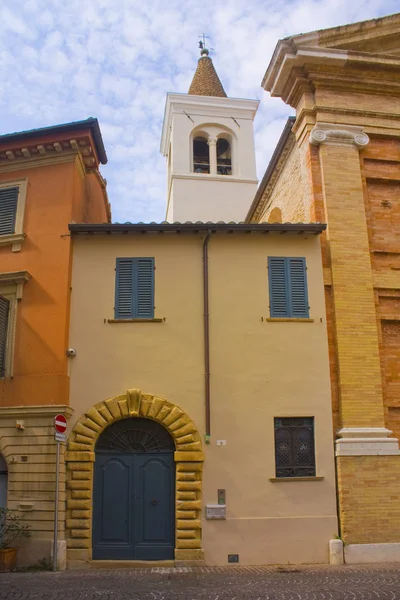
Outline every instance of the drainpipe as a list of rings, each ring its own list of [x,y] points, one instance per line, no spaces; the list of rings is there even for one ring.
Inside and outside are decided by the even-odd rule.
[[[206,445],[210,443],[211,428],[210,407],[210,364],[209,341],[209,287],[208,264],[208,245],[211,234],[209,229],[203,243],[203,289],[204,311],[204,361],[205,383],[205,422],[206,428],[205,441]]]

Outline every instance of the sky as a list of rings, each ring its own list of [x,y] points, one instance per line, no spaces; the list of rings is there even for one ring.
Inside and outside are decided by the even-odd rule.
[[[109,163],[100,169],[106,180],[113,222],[161,221],[165,218],[166,196],[166,163],[159,150],[166,95],[170,92],[187,93],[199,59],[198,41],[203,32],[208,36],[215,67],[229,97],[257,98],[261,102],[255,122],[256,153],[258,177],[262,177],[287,118],[294,111],[279,99],[270,97],[261,87],[261,81],[278,39],[292,35],[387,15],[399,11],[398,0],[88,0],[0,0],[0,134],[98,117]]]

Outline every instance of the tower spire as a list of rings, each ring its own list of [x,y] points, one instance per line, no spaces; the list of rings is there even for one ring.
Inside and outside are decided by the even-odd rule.
[[[212,59],[209,56],[209,48],[207,48],[206,41],[207,37],[204,33],[200,39],[199,43],[200,53],[200,57],[197,68],[188,92],[189,95],[213,96],[220,97],[225,97],[227,96],[220,80],[215,70]]]

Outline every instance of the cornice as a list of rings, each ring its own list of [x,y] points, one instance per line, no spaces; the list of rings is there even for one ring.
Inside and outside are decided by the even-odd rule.
[[[344,49],[297,46],[293,39],[279,41],[278,45],[262,82],[263,88],[274,96],[279,97],[295,108],[301,96],[307,90],[313,91],[317,87],[344,90],[350,90],[368,93],[389,93],[395,95],[400,95],[400,58],[393,55],[377,54]]]
[[[88,134],[80,137],[76,136],[72,139],[40,139],[36,140],[26,139],[20,139],[16,140],[10,139],[0,140],[0,172],[7,171],[17,170],[21,168],[31,168],[44,165],[68,162],[78,155],[85,173],[90,173],[97,169],[99,162],[96,151],[95,145],[92,141],[92,137]]]
[[[24,406],[4,407],[0,407],[0,417],[19,417],[23,416],[26,417],[30,416],[34,417],[41,416],[54,416],[60,413],[65,414],[68,418],[74,413],[73,409],[66,405],[62,405],[32,406],[26,405]]]
[[[14,284],[16,287],[16,296],[17,300],[22,299],[23,289],[24,284],[31,279],[31,274],[27,271],[18,271],[16,272],[12,272],[0,273],[0,286],[5,285]]]
[[[255,179],[249,179],[243,178],[227,175],[213,175],[201,173],[193,173],[187,174],[181,173],[183,174],[173,172],[171,175],[171,180],[176,179],[185,179],[201,181],[212,181],[238,183],[243,183],[247,184],[249,183],[257,185],[259,180]]]
[[[322,144],[340,146],[355,146],[361,149],[368,145],[369,141],[370,141],[368,135],[364,133],[363,128],[359,126],[347,125],[343,124],[325,123],[316,123],[310,134],[310,144],[318,146]]]

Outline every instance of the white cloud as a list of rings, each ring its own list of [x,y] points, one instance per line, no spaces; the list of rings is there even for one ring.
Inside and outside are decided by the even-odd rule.
[[[280,100],[271,98],[259,86],[278,39],[286,36],[389,14],[397,10],[397,0],[292,0],[280,3],[270,0],[230,0],[220,3],[210,0],[122,0],[2,0],[0,11],[2,34],[0,41],[0,129],[3,133],[93,117],[99,118],[109,161],[102,171],[109,183],[108,189],[115,221],[162,220],[165,214],[165,159],[158,154],[166,92],[186,92],[196,67],[198,55],[197,40],[204,30],[210,38],[216,68],[228,94],[235,97],[260,98],[261,104],[255,123],[258,172],[262,176],[288,115],[294,112]]]

